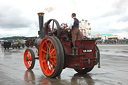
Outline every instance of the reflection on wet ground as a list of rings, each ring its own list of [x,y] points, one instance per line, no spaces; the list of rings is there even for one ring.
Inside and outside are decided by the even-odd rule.
[[[128,76],[127,78],[128,72],[128,67],[127,69],[128,61],[128,49],[127,45],[118,46],[114,45],[110,46],[99,45],[98,47],[99,47],[101,55],[101,66],[100,70],[96,65],[93,70],[90,73],[82,75],[77,73],[72,69],[68,68],[64,69],[59,77],[55,78],[51,78],[45,77],[40,68],[39,62],[37,59],[35,66],[33,70],[27,70],[24,65],[23,59],[23,55],[25,50],[25,48],[17,49],[13,49],[5,50],[2,48],[0,48],[0,85],[128,85]],[[35,51],[36,54],[36,51],[35,48],[31,48]]]
[[[49,78],[42,76],[40,76],[40,77],[36,79],[35,76],[34,72],[31,70],[27,70],[25,71],[24,80],[26,81],[33,84],[44,85],[65,85],[66,84],[66,80],[62,80],[60,76],[54,79],[55,78]],[[90,74],[86,74],[82,75],[82,74],[75,73],[71,79],[70,78],[70,82],[71,80],[70,85],[94,85],[95,83],[91,77]],[[40,80],[37,80],[38,79]],[[39,83],[36,83],[37,82]]]
[[[32,70],[26,70],[24,76],[24,80],[30,83],[36,84],[35,83],[35,75]]]

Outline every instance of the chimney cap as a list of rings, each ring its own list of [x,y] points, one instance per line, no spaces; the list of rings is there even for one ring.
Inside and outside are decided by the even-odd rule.
[[[44,16],[44,13],[43,12],[39,12],[38,15],[39,16]]]

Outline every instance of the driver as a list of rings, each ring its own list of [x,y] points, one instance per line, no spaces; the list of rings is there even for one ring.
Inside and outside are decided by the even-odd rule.
[[[76,14],[74,13],[73,12],[71,16],[72,18],[69,24],[69,26],[65,29],[71,29],[72,31],[71,33],[72,37],[72,41],[74,47],[75,45],[75,40],[80,40],[80,35],[81,37],[79,27],[79,21],[76,17]]]

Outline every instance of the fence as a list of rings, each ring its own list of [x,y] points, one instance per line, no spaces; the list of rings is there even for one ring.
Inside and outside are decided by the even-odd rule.
[[[95,41],[99,44],[128,44],[128,39],[109,39],[105,40],[99,39]]]

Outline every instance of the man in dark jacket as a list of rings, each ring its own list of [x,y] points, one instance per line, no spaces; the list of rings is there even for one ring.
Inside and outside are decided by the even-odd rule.
[[[76,17],[76,14],[74,13],[73,12],[71,16],[72,18],[68,27],[70,29],[72,29],[72,33],[71,31],[72,37],[72,42],[75,47],[75,40],[79,40],[81,35],[80,34],[79,25],[79,21]]]

